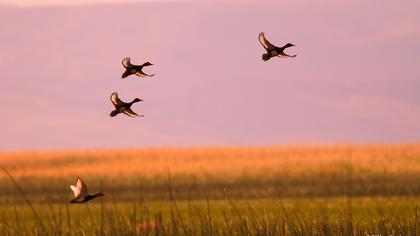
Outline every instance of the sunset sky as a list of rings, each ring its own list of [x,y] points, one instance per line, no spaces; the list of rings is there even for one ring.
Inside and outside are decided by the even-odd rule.
[[[0,98],[4,105],[0,118],[0,150],[13,150],[179,146],[268,145],[336,143],[395,143],[420,141],[420,30],[419,1],[270,1],[132,1],[95,0],[91,1],[62,1],[56,6],[49,0],[23,0],[16,4],[8,0],[0,0]],[[264,32],[272,43],[281,46],[289,42],[297,45],[286,50],[298,57],[290,59],[274,58],[264,63],[260,57],[264,51],[257,39],[260,32]],[[113,91],[117,91],[124,102],[139,97],[145,101],[133,105],[133,110],[146,116],[133,118],[120,115],[110,119],[109,114],[113,107],[108,98]],[[152,62],[154,66],[146,67],[145,72],[157,74],[152,78],[130,77],[124,80],[120,79],[123,69],[120,60],[129,55],[134,63]]]

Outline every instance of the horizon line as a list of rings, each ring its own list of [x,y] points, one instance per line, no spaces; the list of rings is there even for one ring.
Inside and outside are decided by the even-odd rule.
[[[0,150],[0,154],[11,154],[34,153],[54,153],[77,152],[104,151],[121,151],[144,150],[189,150],[193,149],[197,150],[204,149],[248,149],[271,148],[335,148],[362,147],[374,147],[383,146],[394,147],[403,146],[420,145],[420,141],[407,141],[405,142],[367,142],[363,143],[355,142],[337,142],[301,143],[279,144],[255,145],[188,145],[171,146],[171,145],[135,147],[136,146],[128,147],[109,147],[65,148],[26,149],[16,150]]]

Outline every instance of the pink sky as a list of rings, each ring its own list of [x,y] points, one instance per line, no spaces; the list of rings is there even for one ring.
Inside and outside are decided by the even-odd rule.
[[[136,3],[68,6],[28,6],[24,7],[0,6],[0,72],[0,98],[5,104],[0,121],[0,150],[9,150],[169,146],[232,145],[266,145],[320,143],[411,142],[420,141],[420,22],[418,1],[395,2],[371,1],[322,1],[314,2],[272,1],[261,4],[256,1],[211,2],[140,2]],[[260,60],[263,49],[256,38],[262,30],[271,42],[280,46],[290,41],[298,46],[288,49],[291,54],[299,54],[295,59],[273,59],[267,62]],[[145,101],[134,105],[133,109],[146,117],[134,118],[119,116],[110,119],[108,115],[113,108],[108,95],[117,90],[124,101],[139,97]],[[120,61],[126,56],[131,56],[134,63],[150,61],[156,65],[146,68],[147,72],[156,73],[156,77],[145,79],[131,77],[125,80],[119,79],[123,71]]]
[[[60,1],[54,0],[18,0],[20,1],[12,0],[0,0],[0,4],[15,6],[23,7],[44,6],[56,6],[79,5],[89,5],[96,4],[121,3],[125,3],[146,2],[181,2],[178,0],[58,0]],[[193,0],[196,1],[207,1],[205,0]]]

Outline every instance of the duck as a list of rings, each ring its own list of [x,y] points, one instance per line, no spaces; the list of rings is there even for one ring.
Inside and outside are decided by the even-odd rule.
[[[156,74],[147,74],[141,70],[144,68],[142,67],[154,65],[152,63],[148,62],[146,62],[141,65],[137,65],[131,64],[130,59],[131,61],[130,57],[126,57],[122,60],[122,64],[126,70],[125,71],[120,78],[123,79],[133,74],[134,74],[140,77],[152,77]]]
[[[138,98],[133,99],[133,101],[128,103],[126,103],[120,100],[117,92],[113,92],[110,97],[110,99],[112,103],[115,107],[115,111],[114,109],[110,114],[111,117],[113,117],[119,114],[119,113],[123,113],[127,115],[128,116],[133,117],[138,116],[143,117],[143,115],[139,115],[135,113],[135,112],[131,110],[131,107],[134,103],[142,101],[144,101]]]
[[[93,195],[88,194],[88,189],[86,185],[79,176],[78,178],[77,176],[76,186],[72,185],[70,185],[70,189],[73,191],[74,197],[70,202],[70,203],[75,204],[80,203],[84,203],[89,201],[97,197],[101,197],[106,196],[101,192],[99,192]]]
[[[293,58],[297,56],[298,55],[289,55],[284,52],[285,49],[289,47],[296,46],[296,45],[289,43],[282,47],[278,47],[270,43],[266,38],[263,32],[262,31],[259,35],[259,40],[262,46],[266,49],[267,53],[262,54],[262,58],[264,61],[268,61],[270,58],[278,56],[279,57],[288,57]]]

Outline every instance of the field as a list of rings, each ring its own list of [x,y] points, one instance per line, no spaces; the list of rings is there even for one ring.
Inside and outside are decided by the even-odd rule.
[[[23,193],[18,192],[17,187],[5,173],[0,176],[0,235],[420,235],[420,227],[417,208],[420,203],[420,144],[398,145],[366,145],[229,148],[174,148],[33,152],[0,153],[0,163],[15,179]],[[78,175],[88,184],[90,192],[103,191],[106,196],[82,205],[67,204],[73,196],[68,186],[74,183]]]

